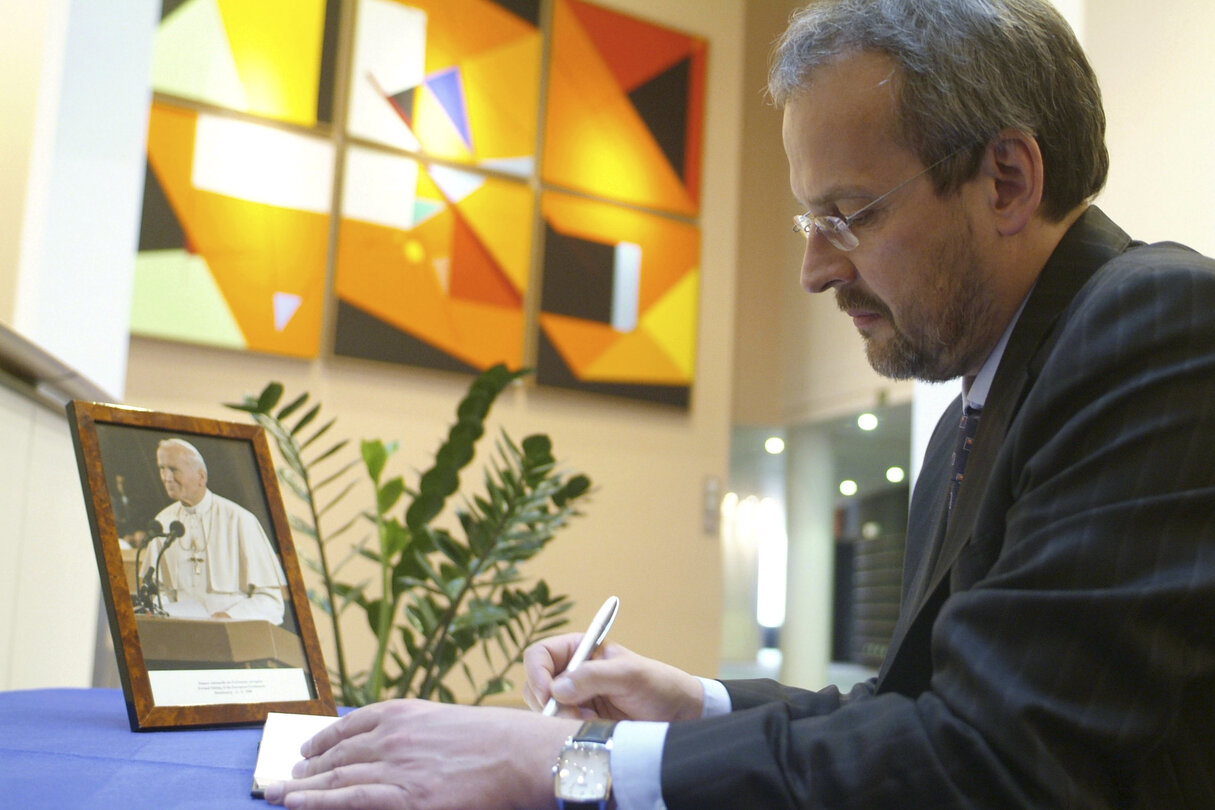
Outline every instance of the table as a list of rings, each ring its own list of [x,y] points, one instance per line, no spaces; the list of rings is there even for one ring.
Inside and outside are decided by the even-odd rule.
[[[267,808],[265,803],[249,796],[261,726],[133,733],[129,728],[125,703],[121,689],[45,689],[0,692],[0,806],[16,808],[121,808],[128,810]]]

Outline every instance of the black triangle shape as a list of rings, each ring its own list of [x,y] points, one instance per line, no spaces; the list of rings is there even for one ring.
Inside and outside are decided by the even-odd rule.
[[[179,249],[186,247],[186,239],[184,231],[164,192],[164,190],[149,163],[145,160],[145,172],[144,193],[138,247],[139,251]]]
[[[494,0],[495,4],[535,26],[539,27],[540,9],[540,0]]]
[[[465,373],[476,374],[478,369],[415,337],[352,304],[339,299],[334,350],[336,355]]]
[[[684,181],[688,104],[691,66],[691,58],[685,58],[649,81],[635,88],[629,95],[631,101],[679,178]]]

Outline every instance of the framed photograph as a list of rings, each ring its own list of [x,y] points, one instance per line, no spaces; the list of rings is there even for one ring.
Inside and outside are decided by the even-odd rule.
[[[264,431],[257,426],[72,400],[67,407],[130,725],[133,731],[264,722],[268,711],[337,715]]]

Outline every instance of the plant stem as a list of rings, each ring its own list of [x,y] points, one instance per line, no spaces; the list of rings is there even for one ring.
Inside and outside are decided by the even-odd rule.
[[[392,627],[392,619],[395,614],[398,597],[389,598],[392,593],[392,566],[389,558],[387,536],[382,515],[377,512],[376,517],[377,531],[380,545],[381,597],[376,625],[377,647],[369,674],[368,691],[368,702],[378,702],[383,685],[383,666],[389,643]]]

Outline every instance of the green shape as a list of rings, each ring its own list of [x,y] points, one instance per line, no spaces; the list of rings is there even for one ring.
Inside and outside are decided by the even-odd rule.
[[[204,259],[183,250],[142,251],[136,256],[130,328],[133,334],[239,349],[247,349],[247,343],[227,303],[215,282]]]

